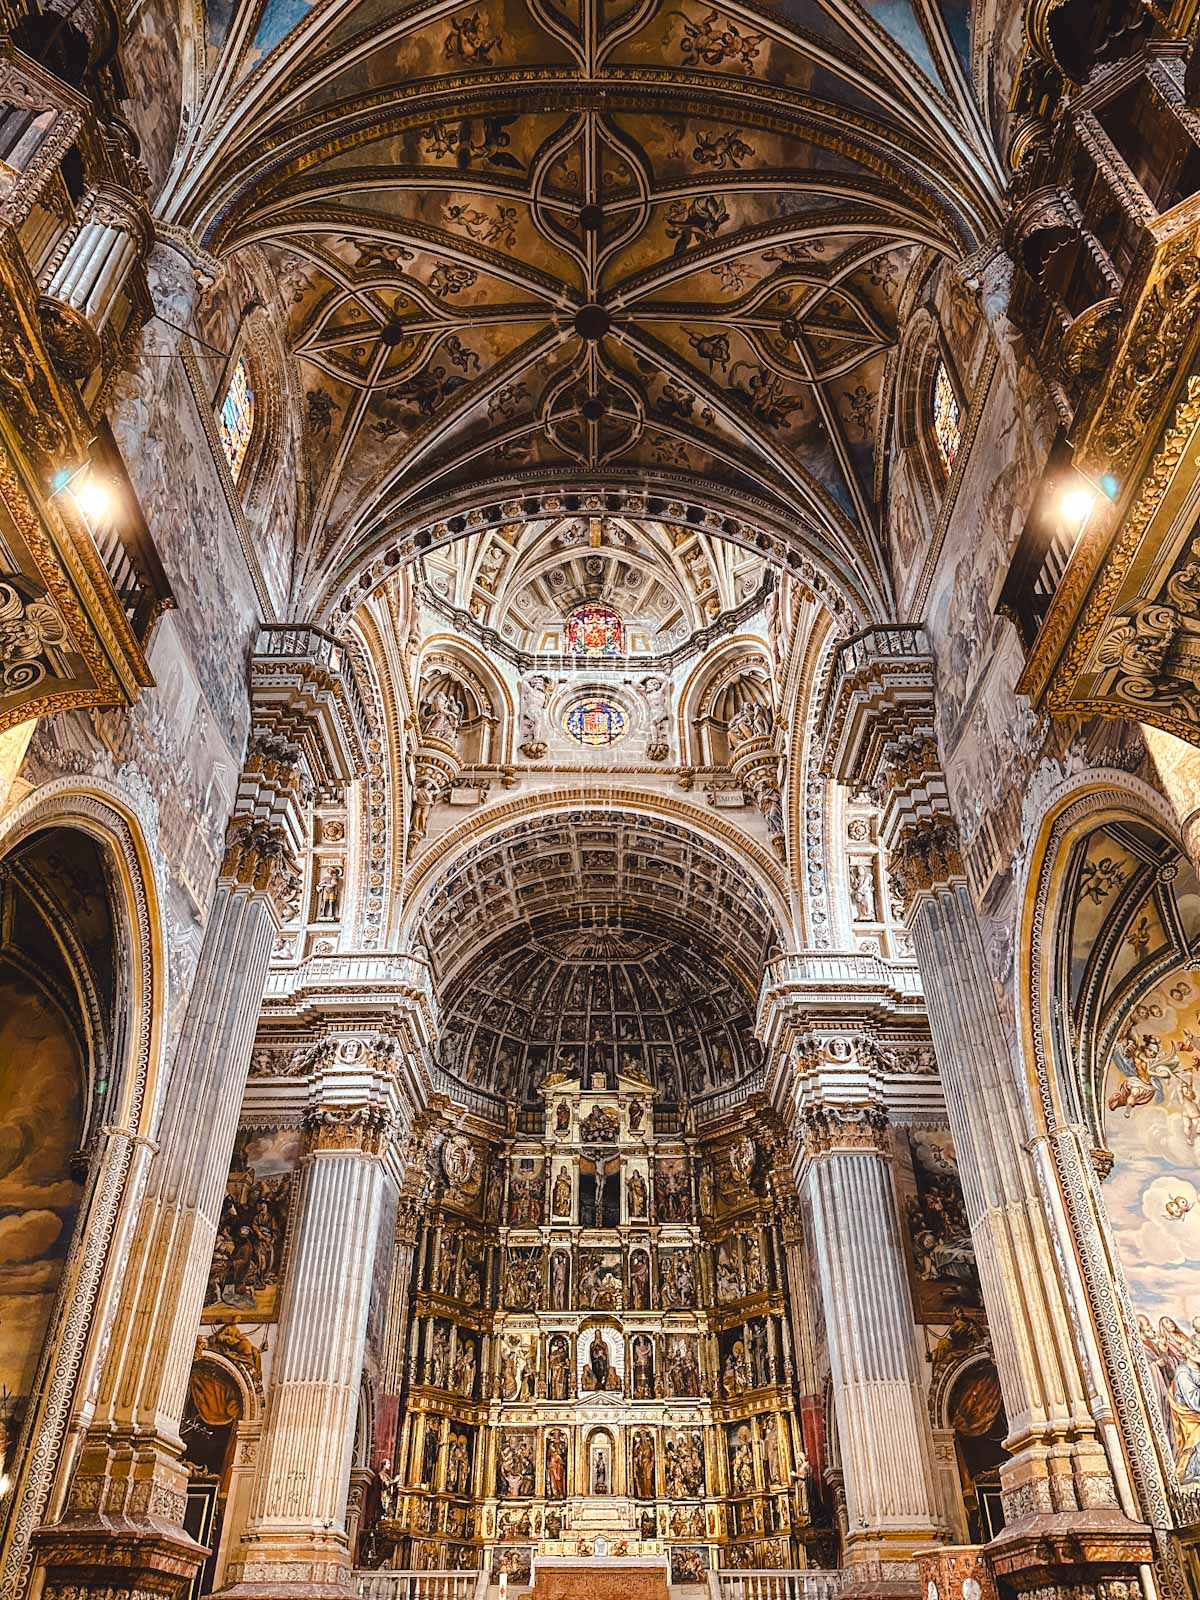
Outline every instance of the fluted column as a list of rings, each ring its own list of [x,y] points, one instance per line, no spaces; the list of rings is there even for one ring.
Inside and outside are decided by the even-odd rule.
[[[1120,1462],[1103,1375],[1089,1359],[1087,1294],[1074,1253],[1051,1230],[1027,1142],[1031,1136],[1024,1093],[1005,1033],[951,817],[928,809],[923,819],[906,822],[890,853],[916,952],[954,1141],[1008,1422],[1011,1459],[1001,1471],[1008,1528],[1000,1543],[1019,1545],[1025,1525],[1049,1532],[1043,1519],[1054,1517],[1064,1540],[1078,1535],[1134,1562],[1146,1557],[1145,1529],[1130,1520],[1137,1508],[1113,1473],[1112,1460]]]
[[[352,1450],[383,1181],[382,1151],[391,1116],[378,1104],[349,1105],[325,1101],[309,1114],[292,1252],[284,1292],[258,1481],[249,1524],[230,1566],[230,1587],[238,1596],[291,1589],[305,1595],[349,1592],[350,1573],[346,1519]]]
[[[76,1594],[79,1587],[100,1583],[116,1596],[145,1586],[184,1588],[203,1552],[182,1530],[188,1473],[182,1465],[179,1427],[245,1081],[282,897],[295,877],[282,830],[268,821],[241,817],[233,825],[174,1059],[160,1121],[161,1135],[125,1270],[117,1315],[89,1430],[80,1450],[63,1519],[33,1536],[46,1569],[46,1594]]]
[[[848,1517],[846,1560],[902,1558],[942,1537],[931,1433],[917,1355],[914,1315],[904,1256],[885,1112],[881,1106],[839,1107],[810,1107],[801,1118],[807,1147],[800,1178],[813,1215],[812,1247],[820,1274]]]

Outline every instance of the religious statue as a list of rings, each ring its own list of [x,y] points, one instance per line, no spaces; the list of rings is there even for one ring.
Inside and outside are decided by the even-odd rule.
[[[636,1136],[641,1133],[644,1124],[645,1112],[645,1106],[643,1101],[639,1099],[634,1099],[629,1102],[628,1113],[628,1125],[630,1134]]]
[[[649,1257],[644,1249],[639,1248],[631,1251],[629,1269],[629,1309],[644,1311],[650,1309],[651,1287]]]
[[[467,1492],[469,1473],[469,1457],[466,1436],[452,1433],[448,1451],[446,1479],[446,1487],[451,1494],[463,1494]]]
[[[875,922],[877,918],[876,896],[874,876],[869,862],[852,861],[848,868],[849,892],[853,913],[853,917],[856,922]]]
[[[501,1345],[500,1380],[500,1394],[504,1401],[521,1401],[533,1398],[534,1374],[529,1343],[526,1337],[518,1333],[508,1332],[503,1337]]]
[[[699,1373],[693,1339],[683,1335],[672,1336],[668,1347],[667,1366],[670,1393],[675,1397],[696,1399],[699,1395]]]
[[[755,1476],[753,1450],[748,1427],[743,1426],[739,1431],[735,1442],[731,1444],[730,1453],[731,1483],[734,1494],[749,1494],[755,1490]]]
[[[765,1441],[764,1456],[768,1486],[776,1486],[784,1482],[780,1458],[779,1428],[777,1418],[767,1418],[765,1424]]]
[[[651,675],[641,680],[641,687],[646,706],[648,727],[646,754],[648,760],[656,762],[667,760],[670,754],[670,681],[658,675]]]
[[[410,848],[420,843],[425,837],[432,808],[438,798],[438,786],[429,774],[418,768],[413,787],[409,837]]]
[[[607,1495],[609,1491],[609,1454],[606,1441],[600,1441],[593,1446],[592,1455],[591,1492],[596,1495]]]
[[[430,1418],[426,1423],[423,1439],[422,1450],[421,1483],[427,1485],[434,1484],[438,1454],[440,1449],[439,1430],[440,1422]]]
[[[316,880],[317,910],[317,921],[336,921],[339,913],[340,891],[343,869],[339,862],[331,861],[324,864]]]
[[[757,1388],[767,1386],[771,1381],[771,1374],[766,1327],[762,1322],[753,1322],[748,1327],[749,1359],[752,1386]]]
[[[667,1435],[666,1452],[667,1487],[673,1499],[694,1498],[704,1492],[705,1476],[703,1435],[700,1429],[681,1429]]]
[[[564,1311],[569,1309],[570,1289],[570,1257],[566,1250],[556,1250],[551,1257],[549,1302],[551,1311]]]
[[[569,1218],[571,1213],[572,1186],[569,1170],[565,1167],[560,1169],[554,1181],[552,1196],[552,1215],[556,1218]]]
[[[716,1294],[718,1302],[723,1304],[739,1299],[743,1292],[742,1282],[736,1256],[736,1247],[733,1241],[722,1241],[718,1247],[715,1266]]]
[[[567,1100],[560,1100],[557,1104],[555,1110],[555,1132],[560,1137],[564,1137],[569,1133],[571,1116],[570,1105]]]
[[[566,1433],[560,1429],[552,1429],[547,1433],[546,1448],[546,1491],[548,1499],[563,1500],[568,1496],[568,1443]]]
[[[498,1479],[498,1493],[501,1497],[522,1498],[532,1494],[534,1486],[534,1460],[532,1443],[528,1434],[517,1430],[502,1430],[497,1463]]]
[[[770,709],[747,701],[731,719],[727,727],[727,738],[731,750],[751,739],[770,737],[773,730],[773,717]]]
[[[646,1218],[647,1212],[648,1190],[646,1180],[641,1171],[635,1169],[630,1175],[628,1182],[628,1205],[630,1218],[636,1220]]]
[[[457,1353],[455,1360],[452,1386],[455,1393],[465,1398],[471,1398],[474,1390],[476,1370],[476,1360],[474,1342],[470,1340],[465,1340]]]
[[[447,1389],[450,1366],[450,1339],[449,1330],[444,1326],[438,1326],[434,1333],[429,1361],[429,1382],[436,1388]]]
[[[632,1353],[633,1399],[653,1399],[655,1395],[654,1372],[654,1355],[653,1340],[646,1334],[640,1333],[634,1336],[632,1343]]]
[[[562,1334],[556,1334],[551,1337],[548,1347],[547,1370],[547,1398],[552,1401],[564,1401],[570,1398],[571,1376],[569,1346],[567,1337]]]
[[[743,1341],[737,1340],[734,1344],[733,1348],[726,1357],[722,1372],[721,1388],[725,1398],[730,1399],[735,1398],[744,1393],[747,1387],[747,1376],[744,1357],[745,1353]]]
[[[602,1393],[619,1387],[619,1378],[612,1366],[608,1345],[602,1330],[596,1328],[589,1346],[587,1366],[584,1370],[584,1386],[587,1390]]]
[[[399,1480],[392,1475],[390,1459],[385,1458],[380,1464],[378,1471],[380,1517],[386,1521],[394,1520],[397,1515],[400,1485]]]
[[[744,1134],[733,1142],[729,1150],[729,1165],[735,1179],[742,1187],[749,1187],[754,1171],[756,1161],[757,1151],[754,1139],[748,1134]]]
[[[660,1255],[659,1277],[662,1302],[664,1309],[692,1309],[695,1297],[695,1278],[690,1251],[679,1251],[673,1253]]]
[[[648,1430],[638,1430],[634,1436],[632,1451],[632,1485],[634,1498],[640,1500],[653,1500],[656,1496],[655,1471],[655,1454],[653,1436]]]
[[[747,1294],[759,1293],[766,1287],[761,1246],[758,1238],[751,1234],[744,1238],[744,1269]]]
[[[459,728],[460,711],[452,696],[443,688],[434,693],[421,709],[421,733],[424,738],[437,740],[454,745]]]
[[[519,694],[519,753],[531,761],[541,760],[545,756],[547,749],[544,726],[545,720],[545,710],[553,680],[543,674],[533,674],[521,682]]]

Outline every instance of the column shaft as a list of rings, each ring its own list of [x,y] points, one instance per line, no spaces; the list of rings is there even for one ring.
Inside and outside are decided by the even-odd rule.
[[[250,1521],[229,1573],[235,1593],[246,1594],[292,1586],[308,1595],[323,1590],[346,1592],[350,1579],[346,1516],[352,1450],[383,1181],[377,1113],[319,1113],[302,1173],[295,1236],[284,1294],[259,1477]],[[347,1139],[363,1135],[358,1147],[347,1147]]]
[[[812,1243],[820,1269],[849,1521],[847,1557],[900,1556],[935,1541],[941,1533],[931,1434],[916,1356],[913,1308],[903,1255],[891,1160],[879,1150],[834,1149],[811,1156],[805,1178],[815,1228]]]

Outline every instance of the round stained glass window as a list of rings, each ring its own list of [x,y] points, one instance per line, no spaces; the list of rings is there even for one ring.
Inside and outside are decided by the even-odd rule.
[[[589,747],[601,747],[613,745],[622,738],[627,728],[627,718],[624,712],[613,703],[601,698],[589,698],[577,702],[569,709],[564,718],[565,731],[579,744]]]

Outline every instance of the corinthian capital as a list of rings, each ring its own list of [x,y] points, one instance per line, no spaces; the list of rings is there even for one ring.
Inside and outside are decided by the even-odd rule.
[[[374,1157],[382,1152],[392,1131],[393,1122],[389,1113],[376,1105],[342,1106],[319,1105],[308,1111],[305,1121],[307,1151],[361,1152]]]
[[[273,899],[281,918],[299,891],[299,872],[287,837],[282,827],[254,817],[235,817],[226,831],[226,847],[220,877],[263,893]]]
[[[825,1103],[809,1107],[801,1112],[798,1132],[807,1154],[811,1157],[837,1151],[873,1151],[885,1154],[889,1152],[888,1113],[883,1105],[873,1102],[856,1104],[834,1105]]]
[[[889,863],[894,889],[907,915],[911,914],[917,896],[966,877],[957,825],[947,813],[939,812],[921,817],[906,824],[890,852]]]

